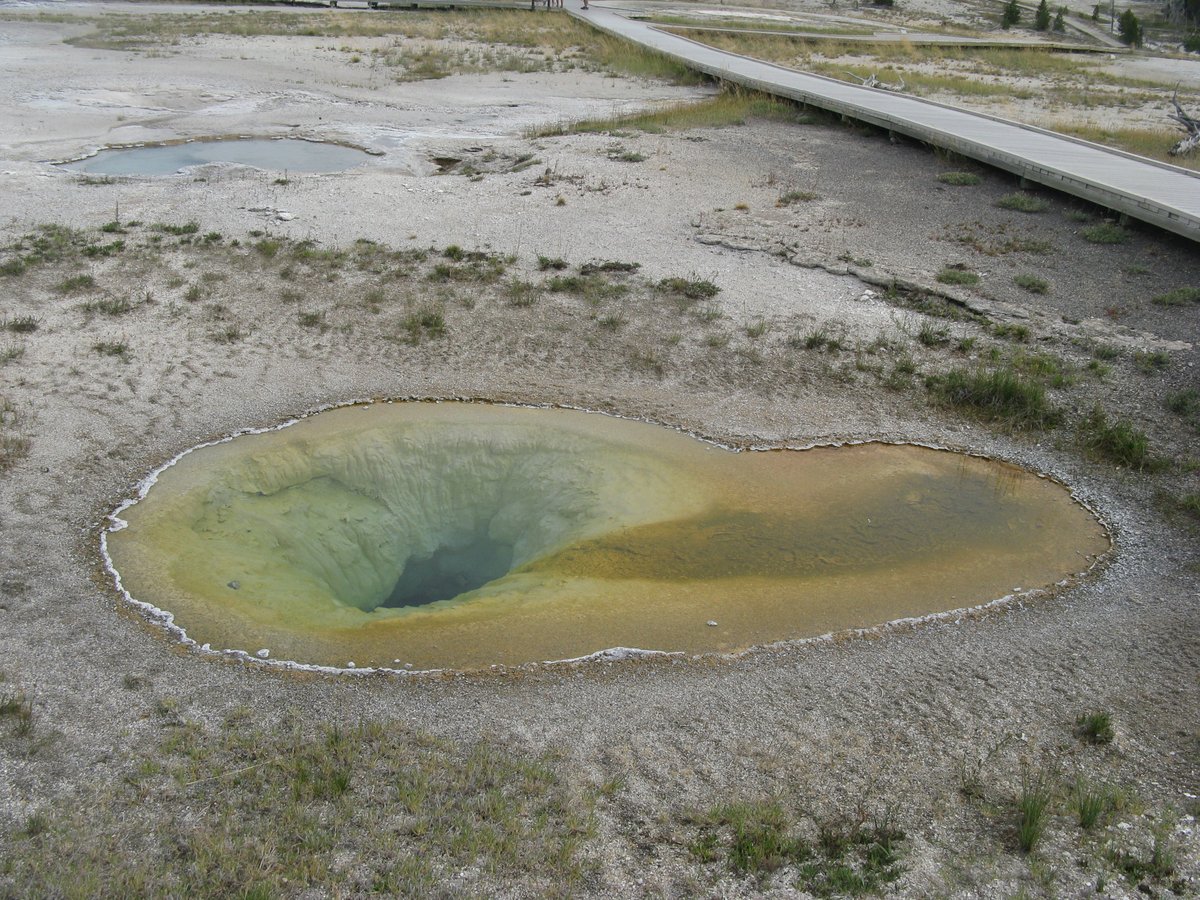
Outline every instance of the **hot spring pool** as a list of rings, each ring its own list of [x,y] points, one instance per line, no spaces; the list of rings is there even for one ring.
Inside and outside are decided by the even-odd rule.
[[[470,668],[579,657],[614,646],[695,653],[725,651],[987,603],[1014,590],[1046,587],[1085,570],[1110,547],[1105,528],[1060,485],[1008,464],[915,446],[871,444],[794,451],[734,452],[661,426],[577,411],[447,402],[367,404],[330,409],[283,427],[196,448],[160,471],[138,499],[117,510],[104,547],[121,586],[135,601],[170,613],[189,639],[217,650],[269,651],[271,659],[341,667]]]
[[[161,176],[174,174],[184,168],[213,163],[234,163],[270,171],[311,174],[343,171],[367,161],[369,156],[362,150],[337,144],[297,139],[219,139],[102,150],[93,156],[65,164],[68,168],[90,174],[116,176]]]

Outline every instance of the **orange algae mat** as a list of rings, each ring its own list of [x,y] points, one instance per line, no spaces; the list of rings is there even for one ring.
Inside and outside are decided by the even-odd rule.
[[[117,513],[121,526],[107,534],[107,550],[124,589],[136,600],[168,612],[191,639],[217,650],[268,651],[271,658],[325,666],[470,668],[578,657],[613,647],[698,653],[721,652],[983,604],[1013,592],[1048,586],[1086,570],[1110,545],[1104,528],[1061,485],[1005,463],[913,446],[871,444],[792,451],[734,452],[664,427],[577,411],[449,403],[373,403],[328,410],[282,428],[195,449],[161,472],[143,498]]]

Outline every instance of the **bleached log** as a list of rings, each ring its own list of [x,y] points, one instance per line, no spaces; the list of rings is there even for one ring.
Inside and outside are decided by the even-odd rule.
[[[864,78],[848,71],[845,74],[861,83],[865,87],[886,91],[899,93],[905,91],[906,87],[902,75],[898,84],[891,84],[879,80],[875,73],[871,73],[869,77]]]
[[[1172,103],[1175,109],[1175,113],[1168,113],[1168,117],[1177,122],[1184,131],[1186,135],[1176,143],[1168,152],[1173,156],[1183,156],[1191,154],[1200,146],[1200,120],[1187,114],[1178,101],[1177,88],[1172,98]]]

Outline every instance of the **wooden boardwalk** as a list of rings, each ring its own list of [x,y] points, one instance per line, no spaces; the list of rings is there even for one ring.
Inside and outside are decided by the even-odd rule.
[[[937,146],[1013,173],[1029,181],[1050,187],[1200,242],[1200,174],[1034,127],[907,96],[875,90],[789,69],[715,49],[594,5],[582,12],[578,0],[567,0],[567,12],[599,29],[667,55],[715,78],[826,110]]]

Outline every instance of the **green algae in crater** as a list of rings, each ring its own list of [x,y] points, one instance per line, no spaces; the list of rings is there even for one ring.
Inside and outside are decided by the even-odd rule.
[[[199,448],[164,471],[143,499],[120,513],[129,526],[108,535],[108,550],[130,596],[174,614],[176,623],[198,642],[312,664],[466,668],[574,657],[617,646],[696,652],[729,650],[984,603],[1012,591],[1049,585],[1086,569],[1109,546],[1104,530],[1060,485],[1006,464],[912,446],[864,445],[809,450],[735,453],[665,428],[583,412],[456,403],[385,403],[328,410],[285,428]]]

